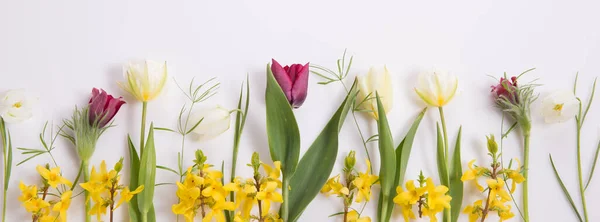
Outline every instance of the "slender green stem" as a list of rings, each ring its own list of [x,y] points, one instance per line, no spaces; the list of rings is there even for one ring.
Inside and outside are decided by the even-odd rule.
[[[2,222],[5,222],[6,214],[7,192],[7,188],[4,184],[6,184],[7,183],[3,183],[3,202],[2,218]],[[6,180],[7,171],[6,162],[7,162],[6,151],[6,145],[4,144],[3,161],[3,165],[4,173],[3,175]],[[4,139],[4,136],[6,135],[1,135],[2,139]]]
[[[282,220],[287,222],[288,221],[289,213],[289,201],[288,203],[289,195],[289,178],[285,178],[288,177],[284,174],[283,173],[282,184],[282,192],[283,202],[281,206],[281,218]]]
[[[88,201],[90,197],[89,195],[90,195],[88,191],[84,191],[85,201],[85,213],[86,217],[85,221],[87,222],[91,222],[91,216],[89,212],[90,212],[91,208],[91,201]],[[90,178],[89,165],[89,163],[88,162],[84,160],[82,163],[83,169],[84,182],[88,182]]]
[[[2,209],[3,214],[2,218],[2,222],[5,222],[6,214],[6,209],[7,197],[6,199],[7,193],[7,189],[4,189],[3,194],[3,211]]]
[[[140,156],[142,156],[143,151],[144,147],[145,133],[146,117],[147,109],[147,102],[145,101],[141,104],[143,104],[142,109],[142,114],[140,138]]]
[[[583,181],[581,157],[581,143],[580,145],[581,137],[581,123],[578,123],[577,126],[577,165],[579,185],[579,190],[580,192],[583,209],[585,221],[587,222],[589,221],[588,217],[587,210],[585,195],[584,183]]]
[[[448,159],[449,153],[447,130],[444,113],[443,108],[441,106],[438,108],[442,125],[443,136],[444,146],[444,164],[446,164],[446,169],[450,169],[450,164]],[[443,213],[443,220],[446,222],[450,222],[451,220],[451,213],[450,209],[446,208]],[[449,181],[446,181],[448,187],[448,189],[450,185]],[[450,178],[448,174],[447,178]]]
[[[522,201],[523,201],[522,205],[524,216],[524,220],[525,222],[529,222],[528,200],[528,186],[529,178],[528,180],[529,162],[529,157],[530,135],[530,130],[526,130],[524,133],[524,160],[523,164],[524,168],[523,175],[525,179],[523,183],[523,193]]]
[[[369,162],[372,162],[370,156],[367,145],[367,143],[364,137],[361,129],[356,117],[354,109],[352,109],[352,113],[353,119],[360,137],[367,157],[367,160],[368,158]],[[347,87],[344,82],[340,80],[340,82],[344,88],[347,94],[349,91]],[[370,172],[371,170],[371,174],[373,173],[373,169],[371,167]]]

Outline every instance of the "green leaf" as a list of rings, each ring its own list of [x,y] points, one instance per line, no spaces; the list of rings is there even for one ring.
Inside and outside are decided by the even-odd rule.
[[[154,130],[164,131],[176,133],[178,132],[172,129],[160,127],[154,127]]]
[[[139,185],[144,185],[144,189],[141,193],[137,194],[137,203],[141,214],[148,214],[153,204],[153,198],[155,186],[156,162],[156,157],[154,140],[154,136],[153,123],[151,123],[147,141],[145,145],[144,151],[140,160],[140,164],[138,177],[138,181]]]
[[[589,175],[585,188],[586,191],[588,187],[589,186],[591,181],[594,174],[595,169],[598,159],[600,151],[600,142],[599,142],[594,159],[591,170],[589,174]]]
[[[554,171],[554,173],[565,195],[570,203],[571,206],[573,210],[576,214],[580,222],[583,222],[583,220],[569,192],[565,186],[556,168],[552,158],[551,154],[549,154],[549,158]]]
[[[437,163],[438,171],[440,179],[442,185],[449,187],[448,171],[446,163],[447,163],[446,157],[444,151],[444,143],[441,132],[439,124],[436,124],[437,128]]]
[[[265,96],[267,123],[266,127],[267,129],[268,142],[270,150],[270,154],[273,161],[280,161],[282,166],[283,176],[288,178],[292,176],[296,169],[298,162],[300,150],[300,135],[296,120],[291,106],[281,88],[274,77],[269,65],[267,65],[267,83]]]
[[[177,175],[179,175],[179,173],[175,170],[165,166],[157,165],[156,168],[159,169],[160,169],[171,172]]]
[[[419,114],[414,121],[406,135],[402,141],[398,146],[395,151],[396,161],[396,171],[394,183],[390,192],[391,196],[397,196],[395,188],[400,185],[404,182],[404,178],[410,154],[416,133],[422,119],[427,109],[428,108],[424,108]],[[385,221],[390,221],[392,211],[388,211],[387,215],[382,215]],[[388,209],[393,209],[394,203],[390,198],[386,204],[387,204]],[[380,195],[378,208],[381,209],[383,203]]]
[[[454,222],[458,221],[459,216],[461,212],[462,207],[463,193],[463,189],[464,185],[461,179],[462,175],[461,147],[462,126],[461,128],[460,126],[457,138],[452,160],[452,165],[450,171],[450,187],[449,194],[452,198],[451,203],[451,221]]]
[[[138,186],[138,179],[140,163],[139,162],[139,157],[136,150],[135,146],[132,141],[130,136],[128,134],[128,144],[130,160],[130,182],[129,186],[130,190],[135,190]],[[128,205],[129,213],[129,217],[131,222],[137,222],[140,217],[139,210],[137,202],[137,196],[135,194]]]
[[[4,158],[4,191],[8,191],[9,182],[11,174],[12,162],[12,143],[10,133],[7,129],[3,118],[0,117],[0,134],[1,132],[0,138],[2,141],[3,150]],[[6,203],[6,201],[3,202]]]
[[[394,182],[396,177],[395,172],[396,162],[396,158],[394,150],[393,140],[385,111],[377,92],[376,94],[379,120],[377,121],[379,138],[378,142],[381,162],[379,178],[381,187],[380,201],[383,203],[388,203],[388,201],[392,201],[391,190],[395,189]],[[393,204],[391,208],[386,204],[381,204],[378,213],[378,217],[379,221],[384,221],[384,215],[390,214],[393,209]]]
[[[153,202],[152,205],[151,204],[150,209],[147,215],[147,222],[156,222],[155,209],[153,205]]]
[[[356,81],[343,102],[324,128],[303,156],[299,163],[297,170],[291,178],[290,185],[292,189],[288,200],[289,204],[289,221],[297,221],[310,202],[316,197],[331,174],[336,158],[339,144],[338,135],[346,116],[350,109],[356,93]]]

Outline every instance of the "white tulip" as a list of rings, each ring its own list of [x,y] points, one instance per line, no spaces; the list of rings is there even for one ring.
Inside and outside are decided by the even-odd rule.
[[[125,82],[118,82],[118,85],[135,97],[138,101],[146,102],[155,99],[161,92],[166,84],[168,75],[167,72],[167,66],[166,61],[155,61],[148,60],[141,62],[131,62],[123,67],[126,80]]]
[[[230,125],[230,117],[231,111],[228,110],[220,106],[215,107],[210,109],[202,109],[191,113],[189,119],[188,125],[186,130],[191,129],[198,121],[203,120],[191,133],[194,139],[200,141],[204,141],[212,139],[216,137],[229,129]]]
[[[388,70],[385,65],[382,70],[377,70],[373,67],[371,67],[367,75],[358,77],[358,82],[359,92],[357,96],[357,104],[360,104],[360,108],[368,111],[377,121],[378,117],[378,112],[376,96],[376,92],[378,93],[384,109],[386,113],[390,111],[392,107],[393,101],[393,96],[392,83],[390,75]]]
[[[418,84],[415,90],[418,95],[423,101],[432,106],[441,107],[447,104],[453,98],[456,93],[458,85],[458,78],[445,72],[436,71],[432,73],[421,73],[418,78]]]
[[[24,89],[17,89],[15,90],[10,90],[4,93],[0,98],[0,114],[5,121],[9,123],[17,123],[22,122],[31,118],[33,114],[32,113],[32,107],[35,100],[27,95]]]
[[[579,102],[573,92],[569,90],[560,90],[552,93],[543,99],[542,104],[542,115],[547,123],[551,123],[562,122],[569,120],[575,116],[578,112]]]

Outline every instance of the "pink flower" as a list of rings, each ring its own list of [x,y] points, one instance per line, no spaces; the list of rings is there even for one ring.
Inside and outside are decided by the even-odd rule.
[[[89,100],[88,115],[89,122],[93,127],[95,123],[100,128],[102,128],[108,124],[114,117],[121,107],[126,102],[120,97],[115,99],[112,95],[108,95],[105,91],[101,89],[93,88],[92,92],[92,96]]]
[[[517,77],[513,76],[510,80],[502,78],[500,78],[500,83],[495,86],[491,86],[492,90],[490,91],[495,94],[496,97],[503,97],[508,100],[512,102],[514,104],[518,103],[517,90]]]
[[[304,65],[298,64],[293,64],[289,66],[282,67],[276,60],[272,59],[271,70],[276,80],[282,89],[292,107],[297,108],[301,106],[305,100],[307,95],[308,80],[309,72],[309,63]]]

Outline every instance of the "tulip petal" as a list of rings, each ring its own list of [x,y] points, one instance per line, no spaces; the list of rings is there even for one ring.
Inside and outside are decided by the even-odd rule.
[[[295,77],[293,81],[293,85],[291,94],[292,96],[292,107],[296,108],[300,107],[304,102],[307,96],[308,85],[309,69],[309,62],[303,66],[299,64],[292,65],[292,67],[296,67],[295,73]]]
[[[292,101],[292,93],[293,83],[288,73],[276,60],[272,59],[271,71],[272,71],[275,78],[284,93],[286,97],[291,104]]]

